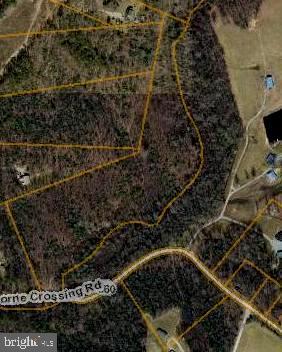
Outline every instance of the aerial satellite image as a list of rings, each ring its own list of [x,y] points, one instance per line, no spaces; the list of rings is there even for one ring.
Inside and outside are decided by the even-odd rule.
[[[0,352],[212,352],[282,352],[282,0],[0,0]]]

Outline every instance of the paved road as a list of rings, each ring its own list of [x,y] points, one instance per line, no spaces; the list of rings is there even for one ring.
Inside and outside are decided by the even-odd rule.
[[[280,334],[282,334],[282,328],[277,324],[259,311],[251,304],[238,295],[237,293],[225,286],[219,278],[212,272],[210,270],[205,264],[196,257],[194,253],[186,249],[182,248],[172,248],[168,247],[154,251],[142,257],[133,263],[129,266],[121,273],[117,276],[114,280],[117,284],[125,279],[145,264],[157,258],[162,256],[175,255],[179,255],[185,258],[190,261],[217,287],[224,293],[234,301],[255,315],[265,323],[276,331]],[[100,298],[97,294],[84,299],[84,300],[78,303],[82,304],[86,304],[94,301]]]

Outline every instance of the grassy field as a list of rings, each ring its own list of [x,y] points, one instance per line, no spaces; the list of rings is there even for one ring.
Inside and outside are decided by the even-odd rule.
[[[215,28],[220,41],[223,46],[233,91],[235,95],[241,116],[245,123],[258,112],[263,101],[264,89],[264,83],[263,79],[266,73],[270,73],[274,76],[276,84],[275,89],[268,94],[265,112],[273,111],[281,106],[281,95],[282,85],[280,84],[282,76],[282,69],[281,52],[282,48],[281,35],[282,27],[281,29],[282,3],[278,0],[265,0],[256,19],[250,22],[248,29],[242,29],[232,23],[228,23],[224,22],[219,19],[216,21]]]
[[[260,225],[264,233],[269,236],[270,239],[273,239],[275,234],[276,234],[281,230],[282,226],[282,219],[278,217],[273,217],[269,215],[265,215],[260,223]]]
[[[41,22],[48,17],[53,10],[54,6],[46,1],[48,0],[43,0],[40,7],[40,2],[27,1],[23,0],[18,0],[15,4],[8,7],[4,14],[0,19],[0,35],[9,33],[26,32],[30,31],[32,29],[37,29]],[[1,57],[0,60],[0,70],[2,70],[4,65],[5,65],[11,56],[15,56],[18,50],[23,46],[26,41],[26,36],[15,38],[13,40],[9,39],[1,39],[0,42]]]
[[[258,323],[254,322],[246,325],[238,348],[238,352],[263,352],[267,351],[276,352],[281,352],[281,346],[282,342],[280,338],[270,331],[265,328],[261,327]]]
[[[172,338],[177,335],[177,327],[181,321],[181,313],[179,309],[173,308],[163,313],[152,320],[154,326],[156,330],[160,328],[168,333],[168,338]],[[161,352],[161,349],[155,338],[153,337],[151,333],[148,333],[147,344],[146,343],[147,349],[146,347],[147,352]],[[189,347],[182,341],[180,346],[179,344],[178,347],[174,347],[175,352],[181,351],[188,352],[190,351]]]
[[[254,121],[250,126],[249,131],[249,145],[237,174],[238,178],[238,184],[242,185],[252,178],[266,170],[267,167],[264,161],[266,154],[270,151],[263,123],[262,117],[275,110],[279,109],[282,103],[281,96],[282,87],[281,83],[282,77],[282,65],[281,54],[282,50],[281,33],[281,27],[282,5],[281,1],[275,0],[265,0],[261,8],[257,17],[250,22],[248,29],[242,29],[231,22],[223,21],[218,15],[214,26],[220,42],[224,49],[225,57],[233,91],[244,126],[261,110],[261,114]],[[275,88],[271,91],[265,93],[264,86],[264,76],[269,73],[273,75],[275,82]],[[266,99],[264,104],[264,94]]]

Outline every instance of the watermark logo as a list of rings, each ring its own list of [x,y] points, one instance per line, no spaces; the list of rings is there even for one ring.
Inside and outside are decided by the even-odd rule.
[[[45,333],[41,334],[33,333],[0,333],[0,352],[17,352],[21,351],[30,352],[57,352],[57,333]]]
[[[0,296],[0,306],[9,306],[24,305],[30,303],[34,303],[39,304],[44,302],[49,303],[72,302],[81,301],[88,296],[97,294],[95,295],[109,296],[114,295],[117,291],[117,287],[115,283],[110,280],[106,280],[98,278],[94,281],[89,281],[85,282],[80,286],[70,289],[66,288],[60,291],[41,291],[33,290],[28,293],[4,294]]]

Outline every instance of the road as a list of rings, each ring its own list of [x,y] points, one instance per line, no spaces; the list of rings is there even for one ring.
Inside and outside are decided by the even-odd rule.
[[[123,281],[133,273],[147,263],[153,260],[162,256],[176,255],[181,256],[192,262],[205,276],[208,280],[212,282],[217,288],[234,301],[241,306],[249,311],[260,319],[270,327],[276,331],[277,333],[282,334],[282,328],[277,324],[259,311],[251,304],[233,291],[224,284],[205,264],[196,257],[194,253],[187,249],[183,248],[168,247],[154,251],[140,258],[129,266],[118,275],[114,279],[113,281],[118,284],[118,283]],[[77,303],[80,304],[86,304],[91,303],[99,299],[101,297],[97,295],[92,295]]]

